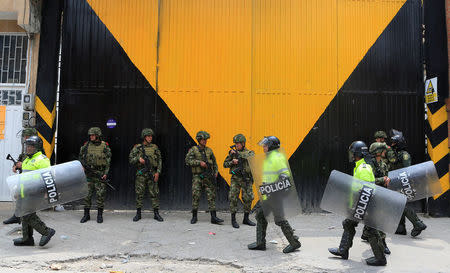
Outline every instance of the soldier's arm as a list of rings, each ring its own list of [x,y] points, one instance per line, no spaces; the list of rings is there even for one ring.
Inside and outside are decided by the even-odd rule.
[[[138,145],[135,145],[131,151],[129,155],[129,160],[130,164],[135,165],[137,165],[139,163],[140,153],[138,147]]]
[[[103,174],[107,175],[109,173],[111,160],[112,154],[110,147],[106,144],[104,151],[105,153],[106,160],[106,164],[105,173]]]
[[[201,161],[195,158],[194,151],[193,152],[194,147],[192,147],[188,152],[186,155],[185,160],[186,165],[192,167],[196,166],[200,166],[200,163]]]
[[[157,147],[155,151],[156,156],[157,160],[157,173],[161,173],[162,169],[162,158],[161,153],[158,147]]]
[[[216,159],[213,152],[212,151],[211,156],[213,158],[211,158],[213,162],[213,171],[216,176],[218,173],[218,167]]]
[[[223,166],[225,168],[230,168],[234,165],[232,163],[232,159],[231,155],[228,154],[224,161]]]
[[[384,181],[384,177],[379,177],[375,179],[375,184],[381,186],[383,186],[384,188],[385,183]]]
[[[85,149],[87,149],[87,145],[85,143],[80,149],[79,157],[79,161],[83,164],[85,164],[86,163],[85,158]]]

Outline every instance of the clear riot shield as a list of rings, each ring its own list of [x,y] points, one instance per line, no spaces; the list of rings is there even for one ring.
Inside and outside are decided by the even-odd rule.
[[[256,154],[255,156],[248,158],[248,160],[252,173],[255,185],[257,189],[260,203],[267,220],[274,218],[276,221],[283,220],[298,215],[301,211],[300,203],[295,185],[286,155],[283,149],[281,148],[262,154]]]
[[[388,186],[389,189],[404,194],[407,198],[408,202],[414,201],[433,196],[442,193],[442,189],[436,169],[434,164],[431,160],[426,162],[414,165],[404,168],[392,171],[390,171],[388,175],[391,180]]]
[[[81,164],[78,160],[56,165],[46,168],[28,172],[17,175],[13,175],[7,178],[7,183],[11,193],[12,197],[16,204],[15,215],[20,217],[37,211],[84,198],[88,193],[88,188],[86,178]]]
[[[347,218],[355,221],[362,222],[366,225],[379,230],[389,233],[394,233],[396,230],[404,209],[406,202],[406,198],[403,194],[378,186],[373,183],[359,180],[349,175],[333,170],[329,178],[321,203],[320,207],[324,210],[336,213],[342,215]]]

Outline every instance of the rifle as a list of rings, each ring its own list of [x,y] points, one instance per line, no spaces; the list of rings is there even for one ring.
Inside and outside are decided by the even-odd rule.
[[[202,176],[205,177],[215,180],[215,175],[213,169],[213,165],[212,167],[210,163],[209,165],[206,155],[206,153],[205,149],[200,149],[202,148],[198,147],[200,152],[202,156],[202,161],[206,163],[207,167],[206,166],[206,171],[199,175],[202,177]]]
[[[6,158],[7,160],[11,160],[12,161],[14,166],[18,163],[17,162],[9,153]],[[22,173],[22,168],[15,168],[20,172],[18,173]]]
[[[145,163],[145,168],[139,171],[142,173],[148,173],[153,181],[154,174],[153,174],[151,166],[149,157],[147,156],[145,152],[144,146],[143,143],[140,147],[140,148],[142,151],[142,158],[144,159]]]
[[[230,172],[235,175],[240,175],[240,176],[245,179],[243,180],[250,181],[252,176],[245,172],[243,164],[244,162],[244,158],[239,154],[237,148],[236,150],[236,145],[233,145],[229,147],[236,152],[234,153],[229,153],[232,158],[233,159],[237,159],[238,161],[237,168],[236,168]]]
[[[99,177],[97,178],[101,178],[99,179],[107,185],[113,190],[116,191],[116,189],[109,183],[110,181],[111,180],[107,177],[104,181],[101,177],[103,176],[99,176],[98,175],[96,172],[96,170],[94,170],[90,167],[82,163],[83,167],[86,171],[87,172],[95,176],[97,176]]]

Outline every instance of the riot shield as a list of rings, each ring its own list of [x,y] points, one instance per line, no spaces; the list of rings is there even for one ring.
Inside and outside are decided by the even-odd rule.
[[[7,183],[13,199],[16,203],[15,215],[20,217],[40,210],[52,207],[56,205],[65,203],[81,199],[87,196],[88,192],[88,188],[86,178],[81,164],[78,160],[56,165],[46,168],[28,172],[17,175],[13,175],[7,178]]]
[[[349,175],[333,170],[329,178],[321,203],[320,207],[324,210],[336,213],[342,215],[347,218],[355,221],[362,222],[366,225],[379,230],[389,233],[394,233],[396,230],[404,209],[406,202],[406,198],[403,194],[378,186],[374,183],[359,180]]]
[[[414,165],[404,168],[392,171],[390,171],[388,175],[391,180],[388,186],[389,189],[404,194],[407,198],[408,202],[414,201],[433,196],[443,192],[434,163],[431,160],[426,162]]]
[[[286,155],[283,149],[281,148],[262,154],[256,154],[255,156],[248,158],[248,160],[252,173],[255,185],[257,189],[260,203],[267,220],[274,218],[275,221],[284,220],[299,214],[301,211],[300,203],[295,185]]]

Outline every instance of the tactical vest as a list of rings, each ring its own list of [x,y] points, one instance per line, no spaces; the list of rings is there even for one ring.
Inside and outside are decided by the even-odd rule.
[[[86,159],[86,164],[95,168],[96,167],[106,167],[107,164],[106,155],[104,151],[106,147],[106,143],[102,141],[99,145],[96,145],[90,142],[87,145],[87,151],[85,161]]]
[[[155,144],[151,144],[146,146],[142,144],[141,144],[144,148],[145,153],[148,158],[149,158],[151,167],[152,167],[152,171],[158,167],[158,159],[156,155],[157,147]],[[142,154],[142,149],[143,148],[139,147],[139,150]],[[138,164],[141,165],[142,167],[142,164]]]
[[[241,151],[237,151],[237,152],[239,156],[242,161],[242,174],[239,170],[241,166],[240,164],[236,165],[232,165],[230,168],[230,174],[240,177],[244,176],[250,178],[251,176],[251,169],[247,160],[253,152],[249,150],[245,149]],[[235,157],[232,156],[233,160]]]
[[[205,150],[207,162],[206,162],[208,165],[210,169],[213,164],[214,164],[212,158],[213,153],[211,149],[209,147],[205,147]],[[194,146],[192,149],[196,160],[204,161],[204,159],[202,153],[199,148],[198,146]],[[200,166],[192,166],[192,173],[195,174],[200,174],[205,172],[208,171],[207,169],[203,168],[199,165]]]

